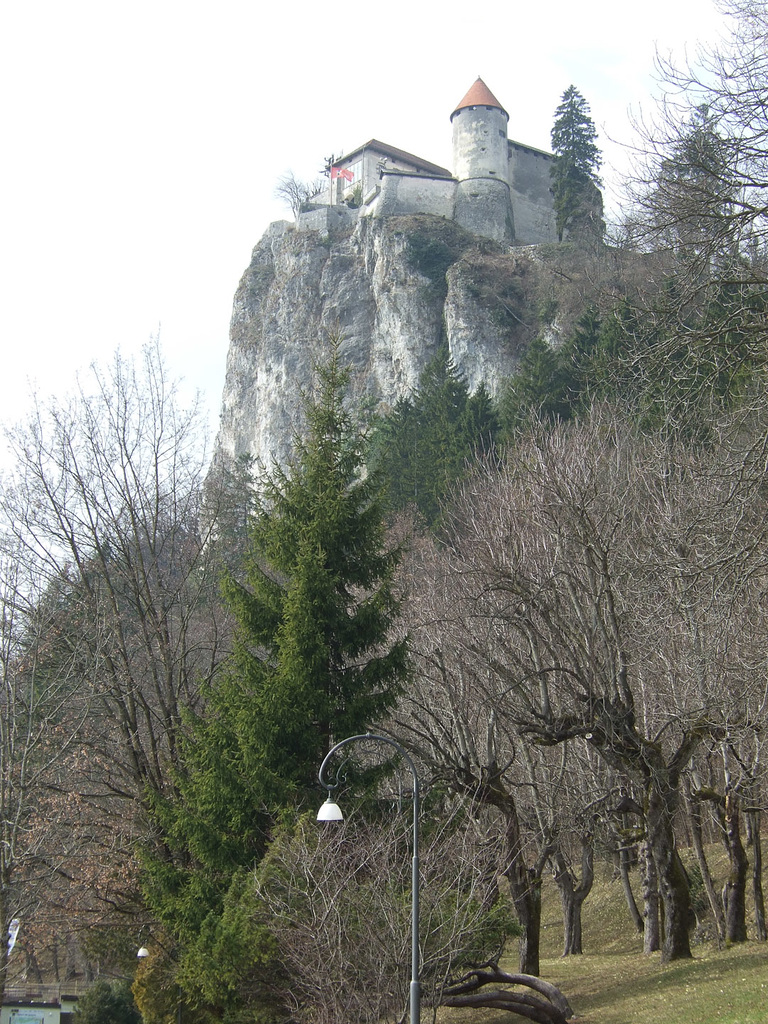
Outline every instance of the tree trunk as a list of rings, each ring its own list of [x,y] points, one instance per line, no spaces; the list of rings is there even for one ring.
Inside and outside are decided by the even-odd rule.
[[[564,935],[564,945],[563,956],[583,953],[582,942],[582,906],[592,887],[594,876],[592,837],[584,836],[582,840],[581,882],[577,882],[561,851],[555,852],[555,881],[560,891],[563,913]]]
[[[730,864],[729,874],[724,889],[724,896],[726,931],[726,941],[731,942],[743,942],[747,940],[746,923],[746,888],[748,861],[741,838],[738,794],[731,790],[726,793],[724,822],[725,826],[725,838]]]
[[[752,839],[753,857],[753,870],[752,874],[753,886],[753,894],[755,913],[755,938],[759,941],[766,941],[768,934],[766,930],[765,905],[762,883],[762,851],[760,829],[760,810],[751,810],[748,817]]]
[[[662,786],[659,780],[653,779],[648,787],[647,798],[648,805],[646,820],[649,842],[656,871],[664,921],[664,932],[662,944],[662,963],[692,957],[690,946],[688,930],[691,913],[688,881],[675,844],[673,828],[673,816],[677,798],[677,791],[669,786]]]
[[[7,978],[9,959],[10,955],[8,951],[8,942],[6,940],[0,944],[0,1006],[3,1006]],[[0,882],[0,926],[3,930],[2,934],[8,937],[10,925],[10,917],[7,910],[8,902],[6,898],[8,887],[4,876]]]
[[[507,866],[504,872],[509,881],[513,901],[522,932],[519,942],[519,973],[537,976],[540,972],[541,894],[541,876],[547,857],[542,855],[534,868],[529,868],[525,861],[515,801],[509,793],[504,801],[497,801],[505,816],[505,825]]]
[[[523,930],[519,942],[519,972],[536,976],[540,974],[541,892],[541,879],[532,878],[523,897],[519,899],[514,894],[515,887],[512,883],[513,898],[519,921]]]
[[[658,881],[656,869],[649,842],[645,841],[641,847],[640,860],[642,868],[642,880],[644,928],[643,933],[644,939],[643,952],[649,954],[658,951],[661,947],[661,938],[659,908]]]
[[[629,871],[630,862],[628,849],[623,847],[619,850],[620,864],[620,874],[624,893],[628,908],[633,922],[638,933],[642,934],[644,931],[644,922],[643,917],[638,908],[631,885]]]
[[[715,924],[719,948],[722,944],[725,936],[725,920],[722,903],[716,891],[706,857],[703,842],[701,815],[698,804],[691,799],[690,786],[686,782],[685,795],[685,806],[690,826],[692,841]]]

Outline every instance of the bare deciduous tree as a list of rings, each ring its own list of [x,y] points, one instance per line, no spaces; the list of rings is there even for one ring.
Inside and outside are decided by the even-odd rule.
[[[655,286],[645,288],[643,320],[652,340],[643,353],[643,371],[666,383],[659,396],[675,419],[685,414],[685,405],[708,395],[716,400],[738,387],[741,378],[768,362],[765,340],[765,285],[768,278],[768,153],[765,142],[768,131],[768,114],[763,98],[768,87],[768,9],[759,0],[719,0],[731,33],[715,47],[699,53],[696,61],[682,68],[660,58],[658,71],[664,97],[655,120],[638,125],[643,155],[631,186],[628,206],[638,218],[633,243],[664,257],[646,264],[649,278],[656,276]]]
[[[408,1003],[411,938],[410,932],[411,828],[409,814],[380,817],[367,821],[356,811],[344,823],[318,824],[312,816],[277,834],[256,876],[255,911],[266,920],[277,942],[280,963],[287,973],[283,994],[293,1019],[326,1024],[341,1020],[371,1021],[399,1020]],[[457,971],[499,956],[512,917],[500,904],[493,913],[497,835],[471,807],[456,803],[423,820],[420,846],[422,987],[425,1000],[436,1006],[450,977]]]
[[[212,524],[204,518],[201,498],[205,457],[198,410],[182,410],[156,347],[148,346],[139,369],[117,356],[108,372],[93,371],[90,387],[82,381],[73,399],[36,408],[29,421],[9,434],[16,461],[16,478],[4,494],[2,511],[9,528],[51,586],[66,587],[60,606],[60,631],[77,639],[81,668],[93,695],[87,738],[114,767],[106,789],[132,799],[146,787],[161,793],[168,783],[168,765],[173,763],[182,706],[195,706],[201,682],[214,672],[219,651],[215,598],[217,583],[207,543]]]
[[[747,481],[746,461],[724,445],[703,457],[637,437],[612,416],[597,411],[591,422],[572,430],[558,429],[533,438],[502,463],[489,463],[463,485],[452,520],[450,557],[473,640],[476,679],[493,679],[497,695],[486,703],[485,712],[548,745],[580,738],[597,750],[606,763],[637,786],[643,795],[645,828],[657,875],[665,922],[663,957],[668,960],[690,955],[688,886],[677,849],[675,827],[682,775],[705,740],[736,733],[744,720],[764,713],[764,688],[755,669],[765,656],[760,597],[765,579],[765,527],[761,520],[759,488]],[[486,759],[488,777],[498,779],[497,761]]]
[[[13,539],[4,532],[0,538],[0,932],[0,1003],[12,962],[7,938],[12,920],[20,937],[14,960],[18,959],[27,943],[28,928],[65,874],[67,857],[73,840],[55,813],[57,772],[70,752],[87,710],[87,696],[79,672],[79,644],[66,642],[59,631],[58,606],[64,595],[47,585],[47,580],[24,557]]]
[[[76,743],[59,775],[60,815],[70,814],[71,834],[91,842],[92,864],[70,863],[70,877],[82,911],[87,887],[107,907],[128,908],[123,869],[138,832],[147,835],[147,802],[170,790],[183,709],[198,706],[201,686],[216,672],[223,636],[217,592],[215,510],[203,509],[203,475],[206,463],[201,418],[196,408],[184,410],[164,368],[157,345],[147,346],[139,368],[117,356],[107,371],[95,369],[70,400],[37,405],[27,422],[11,430],[8,437],[17,465],[0,501],[4,535],[14,544],[22,570],[38,582],[36,601],[48,615],[50,665],[67,664],[88,698],[89,715],[70,729]]]
[[[322,178],[318,178],[311,182],[301,181],[292,172],[288,172],[279,178],[274,191],[275,197],[285,202],[290,208],[295,218],[297,218],[304,205],[309,202],[321,192],[325,184]]]
[[[398,735],[428,768],[432,780],[484,807],[505,837],[497,870],[511,894],[520,925],[519,972],[531,975],[539,974],[542,875],[551,858],[558,855],[564,907],[568,909],[568,951],[575,951],[580,933],[580,905],[591,887],[590,825],[579,814],[595,796],[591,774],[573,772],[572,749],[556,751],[531,745],[521,736],[516,719],[505,712],[510,692],[515,686],[515,673],[502,664],[501,650],[507,642],[502,618],[479,606],[477,596],[489,583],[481,567],[470,567],[458,545],[445,546],[423,537],[413,547],[407,566],[406,582],[410,595],[406,613],[417,670],[392,722]],[[577,882],[572,858],[581,859],[582,839],[586,840],[585,873]],[[497,542],[496,536],[487,536],[489,546]]]

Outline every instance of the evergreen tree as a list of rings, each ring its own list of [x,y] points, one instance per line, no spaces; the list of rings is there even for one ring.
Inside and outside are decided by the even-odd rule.
[[[500,428],[499,416],[496,406],[487,389],[484,382],[481,382],[476,391],[469,397],[466,414],[467,430],[467,437],[477,450],[488,450],[492,448]]]
[[[266,851],[269,831],[282,810],[297,805],[314,790],[318,767],[333,738],[361,732],[372,725],[390,708],[406,670],[406,640],[388,640],[400,606],[392,583],[400,552],[385,545],[380,477],[363,471],[366,438],[344,406],[350,373],[341,365],[337,340],[326,363],[316,368],[314,392],[306,401],[306,433],[294,438],[293,456],[285,469],[277,467],[262,481],[249,531],[249,548],[241,578],[228,576],[223,593],[237,623],[234,652],[222,676],[209,693],[205,714],[194,721],[183,749],[185,772],[178,780],[179,799],[156,806],[156,816],[173,857],[146,865],[145,890],[150,906],[183,948],[179,977],[192,1001],[208,984],[200,976],[200,964],[216,973],[227,893],[241,869],[253,867]],[[261,951],[254,940],[243,975],[259,961],[269,943],[266,935]]]
[[[442,503],[452,487],[463,475],[469,462],[477,450],[491,448],[498,430],[498,419],[487,389],[482,384],[471,397],[466,380],[453,363],[446,345],[442,345],[422,373],[418,389],[411,400],[401,400],[379,428],[377,445],[379,462],[388,482],[388,493],[392,507],[399,508],[414,503],[430,526],[439,522]]]
[[[420,487],[419,473],[420,429],[419,417],[414,400],[400,397],[390,413],[377,424],[372,438],[371,459],[373,464],[379,468],[385,478],[388,501],[392,509],[402,509],[411,504],[417,504]]]
[[[632,377],[634,355],[641,351],[642,337],[632,311],[626,301],[621,301],[609,313],[601,314],[595,306],[588,306],[562,344],[555,348],[538,336],[523,354],[516,374],[509,380],[500,400],[501,433],[505,440],[512,440],[536,421],[564,422],[587,410],[597,398],[606,398],[615,402],[628,403],[638,388]]]
[[[419,429],[418,436],[421,485],[417,503],[428,521],[433,524],[439,517],[442,500],[452,486],[462,475],[466,461],[471,453],[471,442],[468,436],[467,407],[469,396],[466,380],[456,367],[450,356],[447,345],[442,345],[434,357],[426,366],[421,376],[416,404]]]
[[[688,123],[681,127],[681,134],[672,151],[660,164],[653,200],[655,218],[671,246],[685,262],[709,261],[710,243],[723,229],[727,223],[732,202],[737,198],[738,188],[727,180],[728,149],[715,117],[705,103],[692,110]]]
[[[537,418],[553,421],[570,419],[572,411],[571,399],[573,384],[570,359],[564,348],[555,349],[544,339],[539,336],[531,342],[520,361],[517,372],[508,383],[501,400],[501,418],[505,438],[511,438]]]
[[[111,983],[99,979],[89,988],[79,1000],[74,1015],[77,1024],[141,1024],[141,1016],[136,1007],[129,984],[125,981]]]
[[[317,768],[332,737],[350,734],[375,722],[389,708],[405,667],[405,642],[382,649],[399,607],[391,584],[399,553],[385,547],[380,477],[376,473],[362,474],[367,444],[343,405],[350,372],[341,366],[336,344],[328,363],[317,368],[317,394],[306,406],[307,434],[294,440],[294,454],[287,470],[276,468],[263,484],[259,505],[251,527],[251,545],[243,583],[230,576],[224,593],[239,625],[233,665],[225,688],[227,713],[244,698],[248,744],[268,806],[283,807],[314,786]]]
[[[598,173],[602,157],[596,143],[597,134],[588,103],[572,84],[564,93],[555,114],[555,120],[551,134],[551,142],[555,157],[551,172],[558,239],[562,241],[565,231],[573,238],[602,237],[604,230],[601,184]]]

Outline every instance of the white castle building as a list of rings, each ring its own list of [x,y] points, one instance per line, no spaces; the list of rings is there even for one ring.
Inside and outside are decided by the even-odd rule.
[[[361,218],[416,214],[432,214],[454,220],[465,229],[482,236],[520,246],[557,241],[550,180],[551,154],[508,138],[509,115],[479,77],[450,116],[453,130],[453,172],[374,139],[332,162],[327,189],[314,198],[298,216],[298,229],[330,230]]]

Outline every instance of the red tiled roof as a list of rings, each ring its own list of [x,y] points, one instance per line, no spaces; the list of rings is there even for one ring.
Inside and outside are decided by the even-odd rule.
[[[479,76],[462,100],[457,106],[451,115],[451,119],[460,110],[469,107],[481,106],[494,107],[499,109],[508,117],[507,112],[487,87]]]
[[[352,162],[353,158],[365,150],[372,150],[384,156],[388,156],[394,160],[410,163],[421,172],[440,177],[451,177],[451,171],[441,167],[412,154],[374,139],[372,139],[363,145],[339,158],[335,162],[335,166],[345,166]]]

